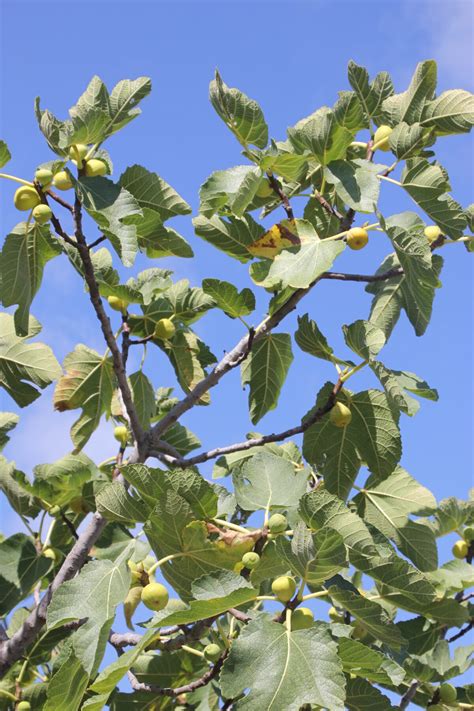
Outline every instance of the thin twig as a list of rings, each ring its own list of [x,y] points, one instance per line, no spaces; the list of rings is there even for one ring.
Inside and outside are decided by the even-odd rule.
[[[226,650],[220,659],[207,671],[200,678],[193,681],[180,687],[175,688],[165,687],[160,687],[139,682],[136,676],[129,670],[128,677],[133,690],[147,692],[162,696],[175,697],[186,693],[190,693],[210,683],[219,673],[227,654]]]
[[[415,681],[409,686],[409,688],[401,699],[399,707],[400,711],[404,711],[408,706],[414,697],[420,683],[421,682]]]
[[[98,245],[107,239],[105,235],[103,235],[101,236],[91,243],[88,244],[88,249],[91,250]]]
[[[450,642],[448,643],[455,641],[459,639],[469,632],[474,626],[474,620],[471,620],[470,622],[457,633],[452,636],[445,641]]]
[[[288,196],[284,192],[282,188],[280,183],[273,173],[267,171],[267,175],[269,183],[274,192],[276,193],[280,200],[289,220],[294,220],[294,214]]]

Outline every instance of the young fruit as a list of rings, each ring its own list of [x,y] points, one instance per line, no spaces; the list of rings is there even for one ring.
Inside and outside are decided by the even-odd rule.
[[[57,559],[57,555],[54,549],[50,547],[47,547],[43,549],[42,554],[44,557],[51,559],[55,563]]]
[[[221,651],[220,646],[214,643],[211,643],[204,648],[203,652],[206,660],[212,662],[216,662],[220,657],[222,652]]]
[[[91,177],[104,176],[107,172],[107,168],[106,164],[102,161],[97,159],[92,159],[85,162],[84,169],[86,176]]]
[[[14,198],[14,204],[17,209],[21,211],[29,211],[40,203],[40,198],[35,188],[30,186],[22,186],[15,191]]]
[[[53,185],[58,189],[62,191],[66,191],[73,187],[73,184],[69,175],[66,171],[60,171],[54,175],[53,181]]]
[[[437,239],[442,235],[442,230],[436,225],[429,225],[431,226],[427,226],[424,230],[424,234],[430,243],[434,242]]]
[[[304,607],[299,607],[292,613],[291,620],[291,630],[294,631],[304,629],[311,627],[314,621],[314,615],[312,611],[308,608]]]
[[[390,151],[389,137],[393,130],[390,126],[386,125],[381,125],[376,131],[374,136],[374,140],[373,149],[378,149],[384,151]]]
[[[86,145],[81,143],[72,145],[69,149],[69,157],[77,162],[78,158],[82,161],[85,157],[89,151],[89,147]]]
[[[460,559],[465,559],[468,553],[469,547],[465,540],[460,539],[456,541],[452,548],[452,553],[455,558]]]
[[[27,701],[20,701],[16,707],[17,711],[30,711],[31,707],[30,703]]]
[[[169,594],[166,588],[162,584],[154,582],[156,583],[150,583],[141,590],[141,599],[145,606],[154,611],[159,611],[165,608],[169,599]]]
[[[328,612],[329,619],[334,622],[337,623],[343,623],[344,621],[344,616],[338,612],[338,610],[333,606],[331,606]]]
[[[38,224],[42,225],[48,222],[51,218],[53,214],[51,209],[48,205],[44,204],[38,204],[33,210],[32,214],[34,219]]]
[[[53,179],[53,174],[51,170],[43,168],[43,169],[39,168],[35,173],[34,179],[43,187],[47,187],[51,183]]]
[[[156,324],[154,332],[154,337],[163,340],[167,340],[171,339],[175,335],[176,329],[171,319],[167,318],[161,318]]]
[[[364,640],[368,635],[368,633],[365,628],[364,628],[356,622],[353,626],[352,637],[353,638],[357,640]]]
[[[127,445],[128,437],[128,428],[124,425],[117,425],[114,429],[114,436],[117,441],[123,446]]]
[[[351,422],[352,416],[350,409],[347,406],[340,402],[336,402],[330,411],[330,419],[331,423],[340,428],[347,426]]]
[[[269,518],[268,522],[268,526],[270,533],[277,534],[282,532],[287,529],[287,518],[283,514],[275,513]]]
[[[293,578],[286,576],[280,576],[273,581],[272,586],[272,591],[279,601],[284,602],[288,602],[292,598],[295,593],[296,589],[296,584]]]
[[[141,585],[136,585],[131,587],[128,592],[123,604],[124,606],[124,615],[126,623],[128,628],[134,630],[132,619],[133,615],[141,600],[141,594],[143,589]]]
[[[250,570],[254,568],[258,564],[260,557],[258,553],[251,551],[244,554],[242,558],[242,562],[245,567]]]
[[[356,227],[349,230],[346,237],[346,241],[349,248],[356,251],[361,249],[365,247],[368,242],[368,234],[365,229]]]
[[[111,308],[124,314],[127,312],[128,302],[125,300],[115,296],[109,296],[107,299],[108,303]]]
[[[452,684],[448,683],[443,683],[439,688],[439,692],[440,700],[445,703],[450,704],[457,700],[457,690]]]
[[[469,526],[464,529],[463,534],[464,539],[469,543],[473,541],[474,541],[474,527],[470,526]]]
[[[256,196],[261,198],[265,198],[269,197],[273,194],[273,190],[268,181],[269,180],[263,180],[265,181],[261,182],[256,192]]]

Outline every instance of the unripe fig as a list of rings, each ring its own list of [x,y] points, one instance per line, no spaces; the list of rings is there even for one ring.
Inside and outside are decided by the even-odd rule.
[[[448,683],[443,683],[439,688],[439,692],[440,700],[446,704],[450,704],[457,700],[457,690],[452,684]]]
[[[338,623],[343,623],[344,621],[344,616],[333,606],[331,606],[328,612],[328,615],[331,621]]]
[[[127,301],[116,296],[108,296],[107,299],[108,303],[111,308],[124,314],[126,313],[128,305]]]
[[[367,231],[363,228],[356,227],[349,230],[346,236],[346,241],[349,248],[356,251],[361,249],[365,247],[368,242],[368,235]]]
[[[143,559],[142,563],[144,571],[148,572],[151,567],[156,563],[156,561],[154,557],[150,555],[148,555]]]
[[[265,198],[269,197],[273,194],[273,190],[271,186],[268,181],[269,180],[263,180],[265,181],[261,182],[256,192],[256,196],[261,198]]]
[[[310,628],[314,621],[314,615],[312,611],[308,608],[304,607],[299,607],[292,613],[291,620],[291,630],[293,631]]]
[[[166,588],[162,584],[154,582],[156,583],[150,583],[141,590],[141,599],[145,606],[154,611],[159,611],[165,608],[169,599],[169,594]]]
[[[474,527],[470,526],[469,526],[464,529],[463,534],[464,539],[469,543],[473,541],[474,541]]]
[[[51,170],[44,168],[39,168],[35,173],[34,179],[43,187],[47,187],[51,183],[53,179],[53,174]]]
[[[16,707],[17,711],[30,711],[31,707],[30,703],[27,701],[20,701]]]
[[[176,329],[174,324],[171,319],[167,318],[161,318],[156,324],[154,332],[154,337],[163,340],[167,340],[171,339],[175,335]]]
[[[48,205],[44,204],[38,204],[33,210],[32,214],[34,219],[38,224],[42,225],[48,222],[51,218],[53,214],[51,209]]]
[[[353,625],[352,638],[362,641],[368,636],[368,633],[365,628],[364,628],[357,622]]]
[[[50,559],[54,562],[58,561],[57,560],[57,554],[53,548],[51,547],[47,547],[43,549],[42,554],[45,557]]]
[[[469,550],[469,547],[465,540],[460,539],[456,541],[452,548],[452,553],[455,558],[460,559],[465,559]]]
[[[91,159],[85,162],[84,167],[85,175],[89,177],[93,177],[102,176],[107,173],[107,167],[103,160],[96,159]]]
[[[78,158],[82,161],[85,157],[89,151],[89,147],[86,145],[81,143],[72,145],[69,149],[69,157],[77,162]]]
[[[69,175],[66,171],[60,171],[54,175],[53,181],[53,185],[58,189],[62,191],[66,191],[73,187],[73,184]]]
[[[17,189],[14,195],[14,204],[17,209],[21,211],[29,211],[40,203],[40,198],[38,193],[34,187],[28,186],[22,186]]]
[[[335,404],[330,411],[330,419],[331,423],[340,428],[347,426],[351,422],[352,416],[350,409],[344,404],[338,401]]]
[[[114,429],[114,437],[123,447],[127,444],[129,432],[128,434],[128,428],[124,425],[117,425]]]
[[[386,125],[381,125],[376,131],[374,137],[374,141],[373,150],[378,149],[384,151],[390,151],[389,137],[393,130],[390,126]]]
[[[242,558],[242,562],[245,567],[250,570],[254,568],[258,564],[260,557],[258,553],[251,551],[244,554]]]
[[[270,533],[276,534],[285,531],[287,528],[287,524],[288,524],[286,516],[276,513],[269,518],[268,522],[268,526]]]
[[[124,615],[128,629],[133,629],[133,623],[132,621],[133,615],[141,600],[142,586],[135,586],[130,588],[124,601]]]
[[[211,643],[206,646],[203,651],[206,660],[212,662],[216,662],[220,657],[222,652],[220,646],[214,643]]]
[[[442,235],[442,230],[436,225],[429,225],[431,226],[427,226],[424,230],[424,234],[430,243],[434,242],[437,239]]]
[[[272,591],[279,601],[284,602],[288,602],[292,598],[295,593],[296,589],[296,584],[293,578],[286,576],[280,576],[273,581],[272,586]]]

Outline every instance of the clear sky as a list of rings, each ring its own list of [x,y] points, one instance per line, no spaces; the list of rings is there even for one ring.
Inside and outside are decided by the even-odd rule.
[[[239,146],[208,102],[208,84],[217,66],[228,85],[236,86],[261,103],[273,137],[283,140],[287,127],[322,105],[333,105],[339,90],[348,89],[346,66],[351,57],[374,73],[388,69],[398,91],[406,88],[417,62],[431,57],[439,62],[439,92],[449,88],[472,88],[471,44],[472,5],[469,0],[350,1],[281,1],[151,2],[106,0],[86,2],[30,2],[2,0],[1,5],[1,135],[14,154],[8,170],[29,179],[37,164],[52,157],[38,130],[33,111],[33,98],[40,94],[43,105],[63,118],[95,73],[110,87],[120,79],[148,75],[153,79],[153,94],[142,103],[143,115],[108,142],[117,178],[125,167],[137,162],[162,175],[197,211],[199,186],[212,171],[241,164]],[[473,467],[472,367],[473,361],[472,262],[461,245],[443,249],[446,262],[442,275],[443,288],[436,295],[433,319],[425,336],[417,339],[404,314],[382,356],[388,366],[415,371],[440,391],[439,403],[424,401],[416,418],[402,416],[403,466],[438,496],[466,496]],[[77,275],[59,258],[47,265],[43,287],[31,310],[43,325],[42,340],[53,346],[59,361],[79,342],[103,350],[98,325]],[[24,412],[5,454],[30,475],[33,464],[53,461],[71,450],[68,430],[78,413],[52,413],[52,388]],[[184,419],[208,447],[240,440],[252,427],[237,371],[232,373],[212,392],[213,406],[195,410]],[[341,354],[345,353],[340,325],[368,316],[371,297],[358,285],[326,282],[319,285],[303,303],[301,313],[308,311]],[[294,346],[295,359],[278,408],[259,423],[259,431],[269,432],[295,425],[314,402],[319,386],[334,375],[333,367],[299,352]],[[197,260],[166,259],[154,262],[199,285],[204,277],[216,277],[251,287],[247,269],[194,236],[190,216],[169,223],[187,237],[195,250]],[[439,141],[438,157],[449,172],[454,195],[464,205],[472,201],[472,172],[468,136],[453,136]],[[195,328],[219,358],[240,337],[243,327],[216,311],[203,318]],[[387,238],[377,233],[364,252],[345,254],[336,265],[340,271],[373,272],[390,248]],[[0,182],[0,218],[3,235],[20,220],[11,202],[14,185]],[[381,208],[386,215],[415,207],[395,185],[384,184]],[[85,450],[99,462],[114,453],[110,424],[105,424]],[[156,386],[175,382],[170,366],[156,352],[146,370]],[[377,384],[363,373],[350,384],[358,389]],[[3,505],[2,529],[11,533],[13,524]],[[146,264],[138,258],[135,269],[122,271],[127,278]],[[16,410],[9,398],[2,395],[2,409]],[[278,330],[295,330],[294,316]],[[260,315],[264,313],[264,298],[259,298]]]

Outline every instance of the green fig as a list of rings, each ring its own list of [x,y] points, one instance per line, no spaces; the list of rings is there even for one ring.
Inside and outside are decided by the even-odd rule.
[[[64,191],[71,189],[73,186],[73,184],[69,174],[65,171],[60,171],[54,175],[53,181],[53,185],[58,189]]]
[[[374,137],[374,141],[372,149],[373,151],[377,149],[384,151],[390,151],[389,137],[393,130],[390,126],[386,125],[382,125],[377,128]]]
[[[14,204],[17,209],[21,211],[28,211],[40,204],[40,197],[36,189],[31,186],[22,186],[17,189],[14,195]]]
[[[427,226],[424,230],[424,234],[430,243],[434,242],[436,240],[443,234],[441,229],[436,225],[429,225],[431,226]]]
[[[53,178],[53,174],[51,170],[44,168],[39,168],[35,173],[34,179],[44,188],[51,184]]]
[[[313,624],[314,620],[314,614],[309,608],[305,607],[299,607],[292,613],[291,620],[291,630],[293,631],[310,628]]]
[[[463,532],[463,536],[466,541],[466,542],[471,543],[474,539],[474,527],[470,526],[469,526],[465,528]]]
[[[145,606],[154,611],[159,611],[165,608],[169,599],[169,594],[166,588],[162,584],[154,582],[155,583],[150,583],[141,590],[141,599]]]
[[[260,557],[258,553],[251,551],[244,554],[242,558],[242,562],[245,567],[250,570],[254,568],[258,563],[260,561]]]
[[[127,312],[128,305],[129,305],[127,301],[116,296],[108,296],[107,299],[108,303],[111,308],[124,314]]]
[[[469,551],[469,547],[465,540],[460,539],[456,541],[452,548],[452,553],[455,558],[460,559],[465,559]]]
[[[286,576],[280,576],[273,581],[272,586],[272,591],[279,601],[284,602],[288,602],[292,598],[296,591],[296,584],[293,578]]]
[[[281,533],[287,529],[288,524],[286,516],[276,513],[269,518],[268,523],[268,528],[271,534],[276,534]]]
[[[125,425],[117,425],[114,429],[114,436],[117,441],[124,447],[127,445],[128,439],[129,434],[128,429]]]
[[[86,176],[91,177],[104,176],[107,172],[107,167],[104,161],[97,159],[91,159],[86,161],[84,167],[84,171]]]
[[[368,241],[368,232],[363,228],[356,227],[349,230],[346,236],[346,242],[350,249],[355,250],[359,250],[363,248],[367,245]]]
[[[175,335],[176,329],[171,319],[167,318],[161,318],[156,324],[154,331],[154,337],[161,340],[167,340],[171,339]]]
[[[351,422],[352,416],[350,409],[345,405],[339,401],[330,409],[330,419],[331,423],[340,428],[347,426]]]
[[[222,651],[220,647],[216,643],[211,643],[206,646],[203,651],[206,660],[211,662],[215,662],[221,657]]]
[[[456,701],[457,697],[457,690],[452,684],[448,683],[442,683],[439,688],[439,692],[440,700],[446,704],[450,704]]]
[[[48,222],[51,218],[53,213],[51,209],[48,205],[44,204],[40,204],[33,208],[32,214],[34,219],[38,224],[42,225]]]

